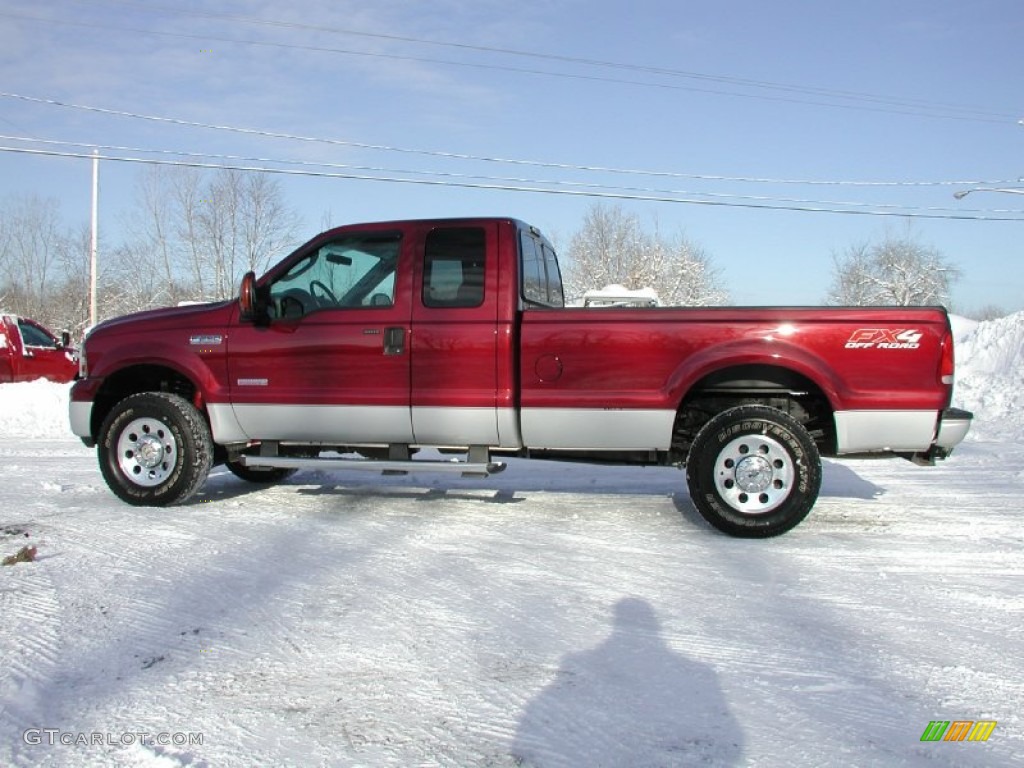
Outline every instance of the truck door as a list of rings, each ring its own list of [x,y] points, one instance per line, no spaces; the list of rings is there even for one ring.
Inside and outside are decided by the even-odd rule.
[[[6,316],[0,315],[0,383],[13,381],[14,371],[13,340],[8,338],[8,322]]]
[[[73,378],[75,368],[64,348],[53,335],[41,326],[27,319],[19,318],[17,322],[17,329],[21,338],[21,361],[13,360],[14,381],[26,381],[42,378],[63,382]]]
[[[412,365],[412,416],[415,441],[421,444],[458,446],[477,445],[496,446],[501,444],[503,415],[515,413],[511,408],[499,407],[499,376],[503,376],[502,365],[511,365],[510,333],[499,334],[497,319],[499,303],[498,286],[499,226],[497,222],[460,223],[449,226],[435,226],[424,232],[418,258],[418,289],[413,304]]]
[[[258,288],[269,317],[255,323],[241,322],[228,333],[228,375],[232,408],[243,431],[253,439],[309,441],[343,445],[350,442],[409,443],[413,441],[410,407],[410,359],[409,348],[411,269],[406,269],[401,231],[355,230],[314,242],[272,272]]]

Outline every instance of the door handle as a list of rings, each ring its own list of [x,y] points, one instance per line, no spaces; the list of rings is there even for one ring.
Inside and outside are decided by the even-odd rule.
[[[387,356],[400,355],[404,353],[405,343],[405,329],[401,327],[390,327],[385,329],[384,340],[384,354]]]

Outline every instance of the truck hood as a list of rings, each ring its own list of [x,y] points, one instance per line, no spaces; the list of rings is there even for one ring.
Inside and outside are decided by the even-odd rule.
[[[223,325],[227,323],[236,300],[231,299],[213,303],[194,304],[148,310],[115,317],[98,324],[89,332],[89,336],[100,333],[136,332],[143,329],[162,329],[195,327],[207,327],[211,325]]]

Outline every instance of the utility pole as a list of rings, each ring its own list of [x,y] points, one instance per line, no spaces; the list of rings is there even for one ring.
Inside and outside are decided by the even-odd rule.
[[[97,257],[98,235],[98,195],[99,161],[98,149],[94,149],[92,164],[92,193],[91,216],[90,265],[90,328],[96,325],[97,321]]]

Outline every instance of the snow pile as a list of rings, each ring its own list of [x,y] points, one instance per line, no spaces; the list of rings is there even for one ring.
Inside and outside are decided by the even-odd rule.
[[[975,421],[968,439],[988,439],[1012,437],[1024,434],[1024,311],[1009,316],[979,323],[957,316],[950,316],[956,340],[957,378],[953,404],[974,412]],[[68,420],[68,397],[70,385],[39,380],[34,382],[14,384],[0,384],[0,436],[42,439],[59,439],[71,436]]]
[[[974,332],[980,323],[977,321],[958,315],[950,314],[949,317],[951,327],[955,341],[958,344],[969,335]]]
[[[1019,312],[1005,317],[979,323],[956,340],[957,378],[954,395],[954,404],[975,412],[975,421],[968,439],[1012,438],[1024,434],[1024,312]]]
[[[37,439],[58,439],[73,437],[69,424],[68,409],[70,385],[40,379],[30,382],[11,384],[0,384],[0,438],[15,437]]]

